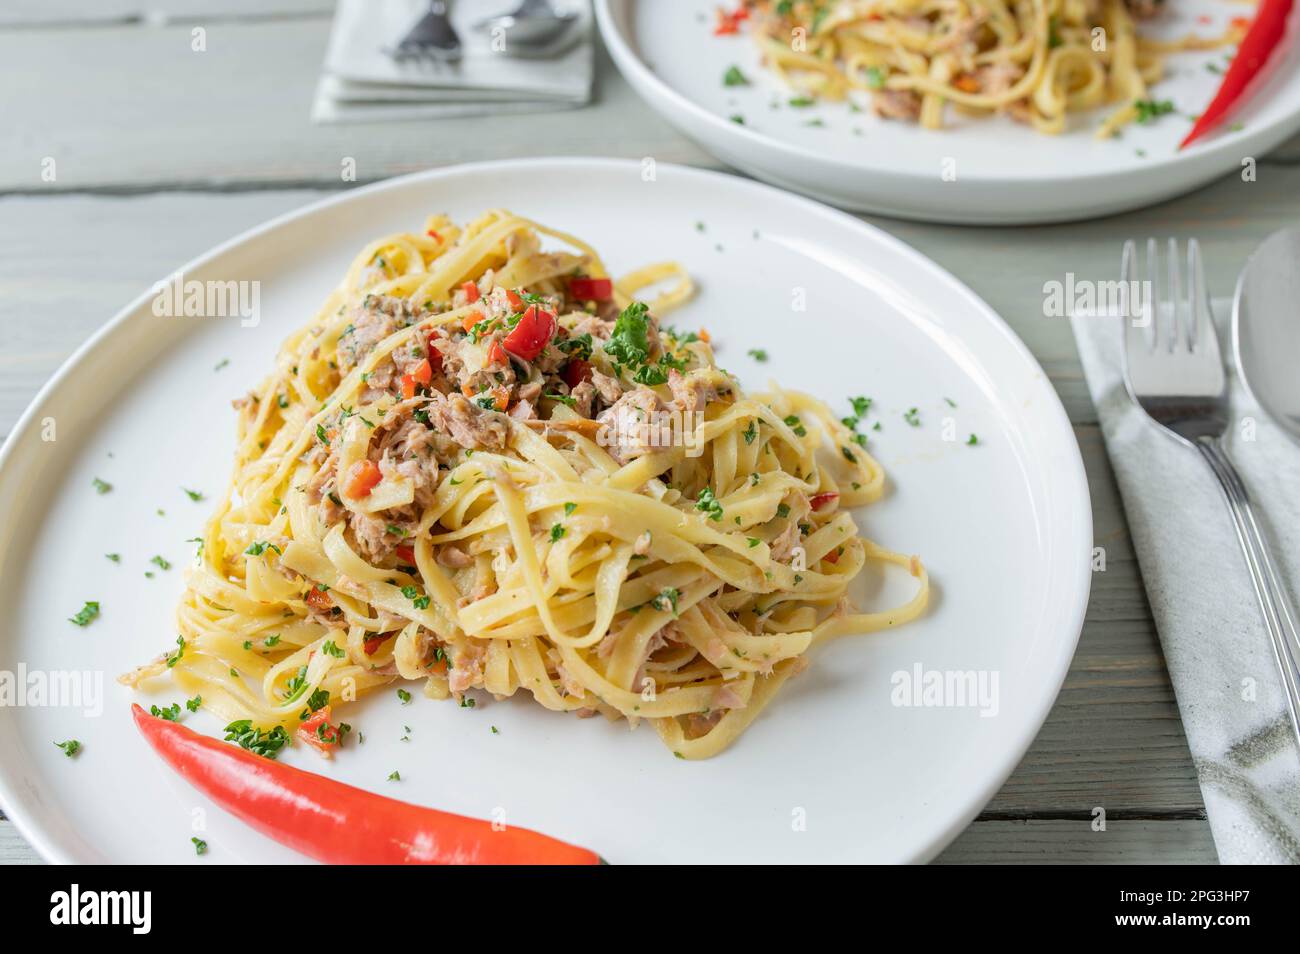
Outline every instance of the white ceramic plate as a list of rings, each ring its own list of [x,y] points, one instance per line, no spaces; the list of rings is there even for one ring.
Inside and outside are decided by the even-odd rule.
[[[1016,765],[1050,708],[1073,653],[1088,596],[1091,513],[1079,452],[1060,403],[1040,367],[1002,321],[955,278],[895,239],[840,213],[741,178],[681,168],[615,161],[561,159],[480,164],[398,179],[338,197],[268,223],[183,267],[186,279],[261,280],[261,324],[243,328],[238,320],[155,318],[146,292],[67,362],[17,426],[0,464],[0,670],[103,673],[105,699],[98,717],[66,707],[0,707],[0,799],[23,833],[47,858],[64,861],[194,862],[191,826],[200,819],[210,848],[205,863],[284,861],[297,857],[209,805],[158,760],[135,734],[127,709],[134,696],[112,677],[174,643],[171,618],[194,537],[211,504],[190,502],[180,487],[216,494],[226,481],[233,445],[232,399],[263,377],[282,338],[310,317],[368,238],[420,226],[426,213],[445,210],[460,221],[501,205],[589,239],[616,272],[669,257],[682,260],[699,280],[699,296],[670,323],[711,330],[721,362],[752,389],[772,378],[822,396],[847,411],[848,394],[873,397],[871,444],[892,476],[887,498],[857,515],[869,537],[925,558],[936,584],[932,610],[905,628],[826,646],[730,751],[705,763],[675,760],[651,729],[557,715],[521,698],[466,709],[421,698],[403,707],[391,689],[362,700],[346,717],[366,738],[329,764],[297,746],[285,759],[379,792],[480,817],[494,815],[592,847],[617,862],[920,860],[931,856],[968,823]],[[891,674],[926,669],[997,673],[997,714],[966,708],[904,708],[891,704]],[[66,621],[88,599],[102,603],[102,616],[84,629]],[[867,599],[899,598],[905,579],[870,582]],[[70,760],[53,743],[78,738],[84,750]],[[201,712],[186,722],[214,734],[218,722]],[[147,562],[157,553],[178,566],[164,573]],[[915,405],[921,426],[909,426],[901,415]],[[751,347],[769,351],[766,365],[746,355]],[[96,476],[114,485],[102,496],[91,487]],[[180,701],[174,690],[144,701]]]
[[[1179,112],[1126,130],[1122,138],[1100,141],[1091,134],[1103,112],[1079,117],[1067,133],[1048,137],[1006,118],[964,118],[949,109],[950,127],[940,132],[851,112],[846,104],[826,104],[811,108],[789,108],[790,90],[759,63],[757,46],[748,35],[713,37],[717,0],[596,0],[601,33],[623,75],[653,108],[720,159],[760,178],[846,208],[931,221],[983,224],[1022,224],[1088,218],[1145,206],[1190,190],[1240,167],[1246,157],[1259,157],[1300,129],[1300,43],[1292,42],[1267,81],[1232,120],[1242,123],[1240,131],[1222,131],[1179,154],[1176,146],[1190,128],[1188,116],[1201,112],[1222,79],[1206,63],[1224,64],[1224,52],[1178,54],[1168,59],[1169,76],[1152,90],[1153,99],[1171,100]],[[1147,28],[1167,36],[1218,35],[1227,19],[1249,14],[1249,9],[1229,0],[1178,0]],[[752,83],[747,87],[724,87],[722,75],[734,63]],[[1292,16],[1293,41],[1300,18]],[[744,126],[730,120],[735,114],[744,117]]]

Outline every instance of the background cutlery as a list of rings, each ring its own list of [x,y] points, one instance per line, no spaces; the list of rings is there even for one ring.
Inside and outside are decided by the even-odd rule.
[[[1136,314],[1125,315],[1125,384],[1134,400],[1150,418],[1178,440],[1199,451],[1215,475],[1226,498],[1281,675],[1294,737],[1300,745],[1300,638],[1297,634],[1296,614],[1280,581],[1266,540],[1256,520],[1248,494],[1221,440],[1228,427],[1226,380],[1210,312],[1198,242],[1194,238],[1188,242],[1188,292],[1183,296],[1177,242],[1169,239],[1165,276],[1161,281],[1159,246],[1153,238],[1147,242],[1147,278],[1150,290],[1143,307],[1147,321],[1135,322]],[[1127,288],[1136,275],[1136,248],[1132,240],[1124,245],[1120,282]]]

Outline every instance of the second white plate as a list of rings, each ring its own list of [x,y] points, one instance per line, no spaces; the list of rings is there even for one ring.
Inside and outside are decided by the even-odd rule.
[[[714,37],[717,0],[595,0],[601,33],[620,71],[650,106],[720,159],[759,178],[845,208],[914,219],[965,224],[1023,224],[1090,218],[1154,204],[1241,169],[1244,160],[1260,157],[1300,129],[1300,16],[1292,16],[1292,41],[1244,107],[1231,117],[1240,129],[1225,129],[1180,153],[1176,147],[1217,89],[1228,50],[1176,54],[1167,59],[1168,77],[1152,89],[1153,98],[1172,101],[1177,111],[1147,125],[1129,127],[1119,139],[1096,140],[1091,133],[1104,112],[1075,118],[1069,132],[1047,136],[1005,117],[963,118],[949,109],[950,127],[937,131],[850,111],[844,103],[797,109],[786,106],[793,93],[759,62],[758,48],[748,35]],[[1250,14],[1248,9],[1228,0],[1180,0],[1143,27],[1167,36],[1218,35],[1230,19]],[[722,75],[734,64],[751,80],[748,86],[726,87]]]

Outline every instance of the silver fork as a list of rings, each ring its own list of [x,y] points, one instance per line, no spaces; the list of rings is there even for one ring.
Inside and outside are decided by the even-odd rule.
[[[1211,317],[1199,246],[1194,238],[1187,245],[1188,290],[1184,299],[1177,242],[1170,238],[1163,282],[1157,240],[1148,239],[1146,270],[1148,291],[1137,313],[1130,293],[1125,315],[1125,382],[1130,395],[1145,413],[1175,439],[1200,453],[1217,478],[1227,501],[1284,684],[1293,733],[1300,745],[1300,637],[1297,633],[1297,616],[1276,571],[1268,543],[1255,518],[1249,495],[1233,464],[1222,439],[1228,428],[1226,378]],[[1120,287],[1130,290],[1138,269],[1136,245],[1130,240],[1123,248]]]
[[[385,51],[396,60],[411,58],[427,58],[435,62],[452,63],[459,61],[462,56],[462,43],[450,21],[449,4],[444,0],[430,0],[428,9],[395,46]]]

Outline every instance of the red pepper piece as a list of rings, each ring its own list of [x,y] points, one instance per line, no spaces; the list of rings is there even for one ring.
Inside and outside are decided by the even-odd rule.
[[[569,280],[569,292],[572,298],[581,301],[607,301],[613,296],[613,282],[608,278],[575,277]]]
[[[535,305],[529,305],[514,328],[504,339],[503,344],[508,351],[526,361],[532,361],[544,350],[557,328],[555,316]]]
[[[521,827],[494,830],[491,822],[425,808],[375,794],[253,754],[248,751],[199,734],[179,724],[149,715],[137,704],[131,710],[138,729],[156,752],[200,792],[259,832],[318,861],[341,864],[600,864],[597,854]]]
[[[1293,0],[1261,0],[1255,16],[1222,80],[1219,88],[1211,102],[1201,114],[1179,148],[1184,148],[1219,124],[1241,98],[1246,88],[1259,73],[1285,34],[1287,16],[1293,7]]]

